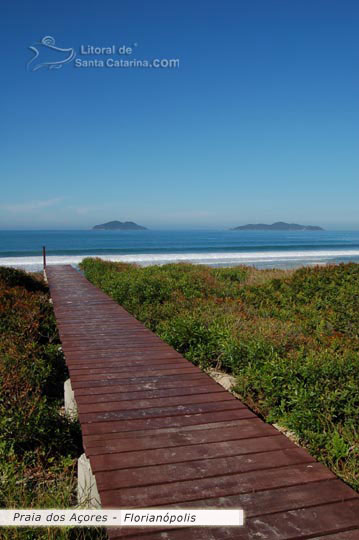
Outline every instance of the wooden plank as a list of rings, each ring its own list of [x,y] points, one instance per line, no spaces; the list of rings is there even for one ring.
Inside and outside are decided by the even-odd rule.
[[[123,371],[127,368],[141,369],[142,367],[146,368],[157,369],[162,366],[175,366],[188,365],[186,360],[181,358],[164,358],[156,359],[155,355],[154,357],[150,359],[146,358],[137,360],[133,360],[130,358],[107,359],[104,361],[87,361],[86,363],[72,364],[70,369],[72,375],[80,374],[84,372],[85,369],[88,374],[97,373],[101,373],[108,369],[112,372],[119,371]]]
[[[189,432],[203,432],[219,428],[239,427],[239,435],[242,433],[243,425],[258,421],[257,417],[253,416],[246,419],[229,418],[225,419],[221,418],[220,420],[209,423],[204,422],[195,424],[194,423],[183,425],[153,427],[147,429],[127,430],[107,433],[105,437],[101,434],[89,436],[84,436],[83,439],[87,449],[101,445],[104,443],[110,445],[114,442],[118,442],[123,439],[144,438],[155,438],[161,440],[161,437],[169,437],[169,435],[174,433],[185,434]],[[240,436],[237,438],[245,438]]]
[[[216,422],[224,420],[229,420],[249,418],[253,418],[256,416],[248,410],[243,408],[234,410],[183,415],[171,417],[172,416],[165,416],[152,418],[123,420],[112,422],[111,421],[105,422],[87,423],[82,425],[82,434],[86,437],[86,441],[96,438],[103,438],[104,433],[108,435],[114,433],[118,433],[122,431],[128,431],[152,429],[162,429],[166,427],[179,427],[192,425],[205,424],[212,422]]]
[[[121,400],[112,401],[104,403],[94,403],[90,404],[78,403],[78,408],[81,414],[101,412],[118,412],[118,411],[139,409],[142,410],[158,407],[183,406],[184,396],[180,394],[180,396],[160,398],[144,399],[132,399],[127,401]],[[185,400],[187,405],[194,404],[201,404],[209,402],[213,403],[221,401],[233,401],[234,398],[224,390],[219,390],[215,392],[202,393],[191,395],[187,395]]]
[[[264,453],[234,456],[222,458],[213,458],[206,461],[194,460],[183,463],[179,462],[172,464],[158,465],[125,469],[106,471],[97,471],[96,476],[97,486],[101,490],[152,485],[163,483],[164,479],[168,479],[172,482],[205,478],[234,474],[271,468],[277,468],[286,466],[313,462],[314,460],[307,452],[299,448],[270,451]]]
[[[295,447],[291,441],[282,437],[272,436],[242,440],[240,445],[237,439],[225,442],[216,442],[210,443],[207,441],[203,444],[180,446],[175,447],[171,446],[153,450],[131,451],[124,454],[116,450],[111,453],[107,453],[94,456],[92,455],[90,459],[93,472],[117,470],[138,467],[175,463],[182,463],[189,461],[228,457],[240,455],[274,451],[274,450],[291,448]]]
[[[71,358],[68,360],[73,364],[78,364],[85,363],[92,359],[98,360],[103,362],[109,359],[115,359],[122,360],[120,359],[147,360],[156,359],[160,357],[161,359],[172,358],[178,358],[175,351],[165,350],[159,352],[155,350],[148,349],[140,352],[136,349],[126,350],[127,351],[121,349],[115,352],[106,350],[102,351],[90,351],[85,354],[79,353],[71,353]]]
[[[344,532],[341,532],[327,535],[315,536],[317,537],[310,539],[313,540],[358,540],[359,538],[359,528],[355,528],[355,530],[348,530]]]
[[[171,389],[184,388],[188,388],[188,382],[190,379],[190,384],[192,388],[199,386],[207,385],[207,381],[204,381],[202,377],[194,376],[184,378],[183,375],[181,378],[168,380],[168,378],[160,380],[149,381],[147,380],[143,381],[134,379],[127,381],[123,381],[119,384],[116,384],[104,387],[105,386],[96,387],[89,385],[76,389],[76,397],[81,396],[90,395],[94,396],[99,395],[105,396],[115,392],[127,392],[146,391],[154,390],[158,391]]]
[[[152,383],[156,384],[158,389],[159,388],[167,387],[168,383],[175,382],[184,384],[188,384],[192,380],[200,378],[202,383],[206,380],[206,376],[199,372],[195,372],[190,368],[187,373],[183,373],[174,375],[162,375],[158,377],[152,376],[142,377],[140,374],[137,376],[123,377],[119,377],[115,379],[104,381],[74,381],[73,387],[74,389],[89,388],[102,387],[102,392],[106,391],[104,387],[110,387],[119,384],[140,384],[141,382],[145,385]]]
[[[121,406],[121,402],[129,400],[137,402],[143,399],[146,400],[150,400],[162,398],[181,397],[185,400],[184,396],[199,396],[203,394],[213,394],[222,393],[222,389],[218,390],[218,387],[210,384],[202,385],[202,382],[201,385],[192,385],[189,387],[182,387],[162,389],[135,391],[126,392],[126,391],[109,394],[81,395],[77,395],[77,404],[94,404],[107,403],[115,401]],[[122,385],[120,388],[123,389]]]
[[[353,490],[337,479],[331,479],[318,482],[314,482],[286,487],[276,489],[274,494],[273,490],[267,490],[224,497],[216,498],[200,499],[186,504],[182,504],[180,508],[221,508],[225,509],[236,508],[243,508],[246,518],[296,509],[319,505],[327,504],[333,502],[340,502],[353,499]],[[179,507],[176,505],[170,505],[170,507]]]
[[[340,481],[335,479],[319,482],[315,482],[301,485],[299,490],[298,485],[276,489],[274,498],[273,491],[269,490],[253,493],[192,501],[191,503],[181,504],[180,508],[187,508],[191,509],[195,508],[210,509],[216,508],[220,509],[241,508],[244,510],[246,519],[257,516],[263,516],[270,514],[314,506],[337,502],[342,502],[353,498],[353,494],[352,490]],[[132,536],[134,532],[134,528],[124,527],[113,533],[112,538]],[[137,534],[155,531],[166,530],[165,526],[161,528],[150,528],[140,527],[135,529]],[[179,508],[178,505],[171,505],[167,508]]]
[[[354,527],[359,531],[358,524],[359,500],[349,500],[344,502],[338,502],[307,508],[293,510],[267,515],[264,520],[261,516],[247,519],[245,527],[217,528],[202,527],[170,530],[163,532],[151,532],[142,537],[148,540],[158,540],[162,539],[171,540],[224,540],[251,540],[257,538],[261,540],[295,540],[311,538],[322,531],[332,533],[336,530],[349,530]],[[114,531],[109,534],[110,539],[121,537],[121,532],[117,530],[117,536]]]
[[[182,416],[195,415],[201,413],[224,411],[241,410],[248,412],[246,408],[234,398],[225,401],[185,405],[181,405],[162,407],[156,407],[143,409],[121,410],[90,413],[80,413],[79,417],[81,424],[88,424],[104,422],[112,422],[116,420],[122,420],[169,417],[173,418],[177,416],[184,417]]]
[[[165,506],[171,504],[180,504],[206,498],[215,498],[267,490],[271,490],[275,499],[276,490],[280,487],[298,486],[312,482],[316,482],[335,478],[334,474],[319,463],[305,463],[291,466],[229,474],[213,477],[159,483],[142,487],[130,487],[119,489],[108,489],[101,493],[102,504],[106,508],[136,507],[141,508],[159,506]]]
[[[106,371],[102,371],[101,373],[93,374],[75,374],[71,376],[71,379],[74,383],[78,381],[95,381],[102,380],[123,379],[133,378],[134,375],[133,370],[117,370],[113,371],[109,369]],[[172,366],[162,367],[157,369],[153,368],[144,368],[139,370],[138,377],[143,378],[147,376],[158,376],[162,375],[166,376],[171,375],[180,375],[184,373],[200,373],[200,370],[196,366],[186,365],[171,367]]]
[[[90,446],[87,452],[88,456],[115,452],[117,453],[162,448],[167,448],[179,446],[196,445],[202,445],[205,443],[232,441],[238,441],[242,439],[252,439],[258,437],[273,437],[281,435],[278,431],[269,424],[262,425],[263,423],[258,419],[236,421],[236,424],[227,426],[220,424],[212,428],[208,425],[203,427],[202,429],[181,431],[177,430],[168,431],[164,434],[160,435],[156,433],[152,436],[152,432],[144,432],[149,436],[142,436],[136,432],[134,436],[132,433],[118,440],[115,439],[95,442]]]

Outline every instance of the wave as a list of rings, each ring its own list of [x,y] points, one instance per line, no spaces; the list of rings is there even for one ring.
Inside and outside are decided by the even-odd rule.
[[[300,250],[304,252],[323,250],[347,250],[356,251],[359,247],[357,243],[346,245],[342,243],[320,242],[320,245],[314,243],[308,244],[299,243],[294,245],[285,243],[268,244],[254,243],[252,241],[238,246],[229,245],[213,246],[204,246],[164,247],[155,247],[151,246],[151,253],[149,253],[149,248],[140,246],[121,248],[97,248],[51,249],[47,249],[48,256],[58,257],[65,256],[70,257],[103,256],[108,255],[112,257],[117,256],[135,256],[144,254],[152,256],[160,255],[163,256],[167,255],[171,257],[175,255],[192,255],[192,249],[195,256],[204,255],[210,252],[219,256],[226,254],[235,256],[241,253],[250,253],[254,255],[258,252],[271,252],[275,251],[279,248],[281,252]],[[0,260],[4,258],[20,258],[39,257],[41,253],[37,250],[14,250],[0,251]]]
[[[258,266],[286,266],[323,263],[323,262],[359,261],[359,250],[340,249],[342,250],[323,250],[301,251],[297,250],[287,251],[254,251],[241,252],[175,253],[157,253],[129,254],[123,255],[119,254],[105,255],[101,253],[92,256],[99,256],[104,260],[118,262],[136,263],[142,266],[180,262],[189,262],[217,266],[221,265],[232,266],[238,264],[252,264]],[[28,257],[6,257],[0,258],[0,265],[22,268],[32,271],[42,270],[42,256],[30,256]],[[47,265],[62,264],[78,265],[83,259],[84,255],[49,255],[47,259]]]

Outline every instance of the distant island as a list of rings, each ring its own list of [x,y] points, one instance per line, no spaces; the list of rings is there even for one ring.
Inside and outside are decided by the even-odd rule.
[[[91,229],[95,230],[147,230],[147,228],[130,221],[123,222],[119,221],[112,221],[102,224],[96,225]]]
[[[249,224],[233,228],[230,230],[265,230],[288,231],[323,231],[324,229],[318,226],[307,225],[303,225],[292,223],[291,224],[283,222],[276,222],[270,225],[266,224]]]

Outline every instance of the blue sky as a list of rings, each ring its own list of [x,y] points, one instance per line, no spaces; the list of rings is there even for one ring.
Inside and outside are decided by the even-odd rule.
[[[359,228],[358,128],[359,124],[359,3],[355,0],[180,0],[124,0],[63,2],[7,0],[1,22],[1,146],[0,175],[1,181],[0,228],[85,228],[111,219],[132,220],[152,228],[193,227],[229,227],[250,222],[294,221],[336,228]],[[68,62],[59,69],[25,69],[33,54],[29,48],[46,36],[53,36],[59,48],[73,48],[81,60],[80,46],[133,46],[132,59],[179,59],[179,68],[84,68]],[[107,56],[86,56],[106,60]]]

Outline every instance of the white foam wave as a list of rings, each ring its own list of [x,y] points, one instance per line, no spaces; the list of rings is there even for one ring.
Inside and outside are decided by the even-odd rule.
[[[314,264],[333,259],[348,258],[359,259],[359,250],[338,250],[282,251],[277,251],[264,252],[262,251],[255,252],[193,253],[131,254],[127,255],[92,255],[92,257],[99,257],[104,260],[118,262],[136,263],[145,266],[153,264],[163,264],[175,262],[191,262],[199,264],[217,265],[254,264],[260,265],[273,263],[274,266],[279,264],[283,265],[287,264]],[[9,266],[23,268],[32,271],[42,269],[42,256],[31,256],[29,257],[10,257],[0,258],[0,266]],[[68,264],[75,265],[81,262],[85,256],[77,255],[72,256],[66,255],[61,256],[47,256],[47,265],[62,264]]]

